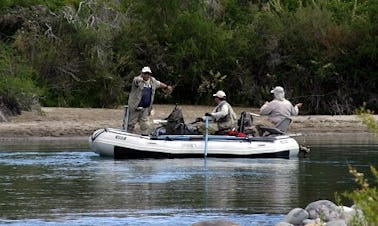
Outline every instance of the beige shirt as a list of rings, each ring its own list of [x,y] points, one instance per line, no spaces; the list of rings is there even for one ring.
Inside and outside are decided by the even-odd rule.
[[[231,129],[235,128],[236,124],[237,117],[236,114],[229,103],[224,100],[223,100],[215,107],[211,114],[218,126],[218,130],[224,130]]]
[[[263,115],[269,115],[268,120],[274,124],[276,124],[285,118],[289,118],[292,116],[298,115],[299,111],[298,107],[297,106],[293,106],[289,100],[283,99],[282,101],[275,99],[263,105],[260,109],[260,114]]]
[[[134,110],[136,110],[141,100],[145,83],[146,83],[141,76],[141,74],[133,79],[132,84],[131,92],[129,94],[128,103],[129,109]],[[149,108],[149,112],[151,112],[154,99],[154,97],[156,89],[160,87],[161,82],[157,80],[153,77],[151,75],[148,82],[152,89],[150,106]]]

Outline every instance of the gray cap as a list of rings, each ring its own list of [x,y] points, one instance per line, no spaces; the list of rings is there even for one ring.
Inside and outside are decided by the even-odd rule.
[[[277,86],[269,92],[274,93],[284,93],[284,91],[283,87],[279,86]]]

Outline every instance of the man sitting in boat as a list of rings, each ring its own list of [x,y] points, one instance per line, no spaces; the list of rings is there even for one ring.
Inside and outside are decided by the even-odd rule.
[[[277,86],[270,91],[274,95],[274,99],[270,102],[266,101],[264,105],[260,109],[260,115],[268,115],[268,119],[269,123],[273,124],[273,126],[283,132],[286,132],[291,121],[291,116],[295,116],[299,114],[299,109],[302,105],[302,103],[298,103],[293,106],[291,102],[285,99],[285,92],[282,86]],[[260,135],[262,135],[264,131],[261,131],[262,125],[259,125],[258,128]]]
[[[277,86],[270,92],[274,95],[274,99],[270,102],[266,101],[264,105],[260,108],[260,114],[263,115],[268,115],[268,121],[275,125],[281,121],[285,118],[289,118],[292,116],[298,115],[299,111],[299,109],[302,105],[302,103],[298,103],[293,106],[291,102],[286,99],[285,98],[285,93],[283,87],[279,86]]]
[[[202,122],[206,119],[204,118],[208,116],[210,121],[209,126],[209,134],[214,134],[221,135],[226,134],[232,130],[236,128],[237,117],[236,114],[229,103],[226,100],[226,95],[224,91],[220,90],[213,94],[215,102],[218,104],[211,113],[205,113],[204,117],[200,117],[195,120],[198,122]],[[204,133],[205,131],[205,126],[203,122],[198,127],[199,132]]]

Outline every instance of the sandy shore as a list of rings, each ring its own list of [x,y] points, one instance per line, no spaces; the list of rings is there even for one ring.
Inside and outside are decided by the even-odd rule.
[[[75,108],[65,108],[43,107],[41,112],[23,112],[20,116],[14,117],[8,122],[0,123],[0,138],[5,139],[28,137],[83,137],[88,136],[96,129],[109,127],[118,128],[122,127],[123,112],[123,108],[115,109]],[[324,134],[329,133],[352,134],[371,134],[366,127],[356,115],[341,116],[321,115],[317,115],[305,116],[301,115],[293,118],[293,121],[290,127],[290,132],[308,134]],[[202,116],[204,113],[212,110],[213,106],[192,106],[182,105],[185,122],[189,123],[198,116]],[[155,105],[155,112],[152,119],[163,119],[168,116],[174,106],[172,105]],[[234,107],[238,115],[243,111],[258,113],[257,109]],[[255,122],[257,123],[264,118],[258,117]],[[374,119],[378,120],[377,114]]]

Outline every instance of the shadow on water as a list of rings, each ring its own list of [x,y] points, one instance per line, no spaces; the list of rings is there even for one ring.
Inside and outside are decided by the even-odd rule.
[[[41,142],[34,145],[17,143],[8,147],[0,144],[0,224],[23,225],[103,225],[190,225],[201,220],[227,219],[242,225],[273,225],[282,219],[287,212],[296,207],[305,207],[308,203],[320,199],[334,200],[334,193],[353,189],[355,185],[347,169],[348,163],[364,171],[368,170],[369,165],[378,165],[378,144],[366,143],[345,144],[334,142],[317,143],[310,141],[312,152],[307,158],[281,159],[175,159],[117,160],[102,158],[93,153],[80,141],[71,141],[57,145],[50,142]]]

